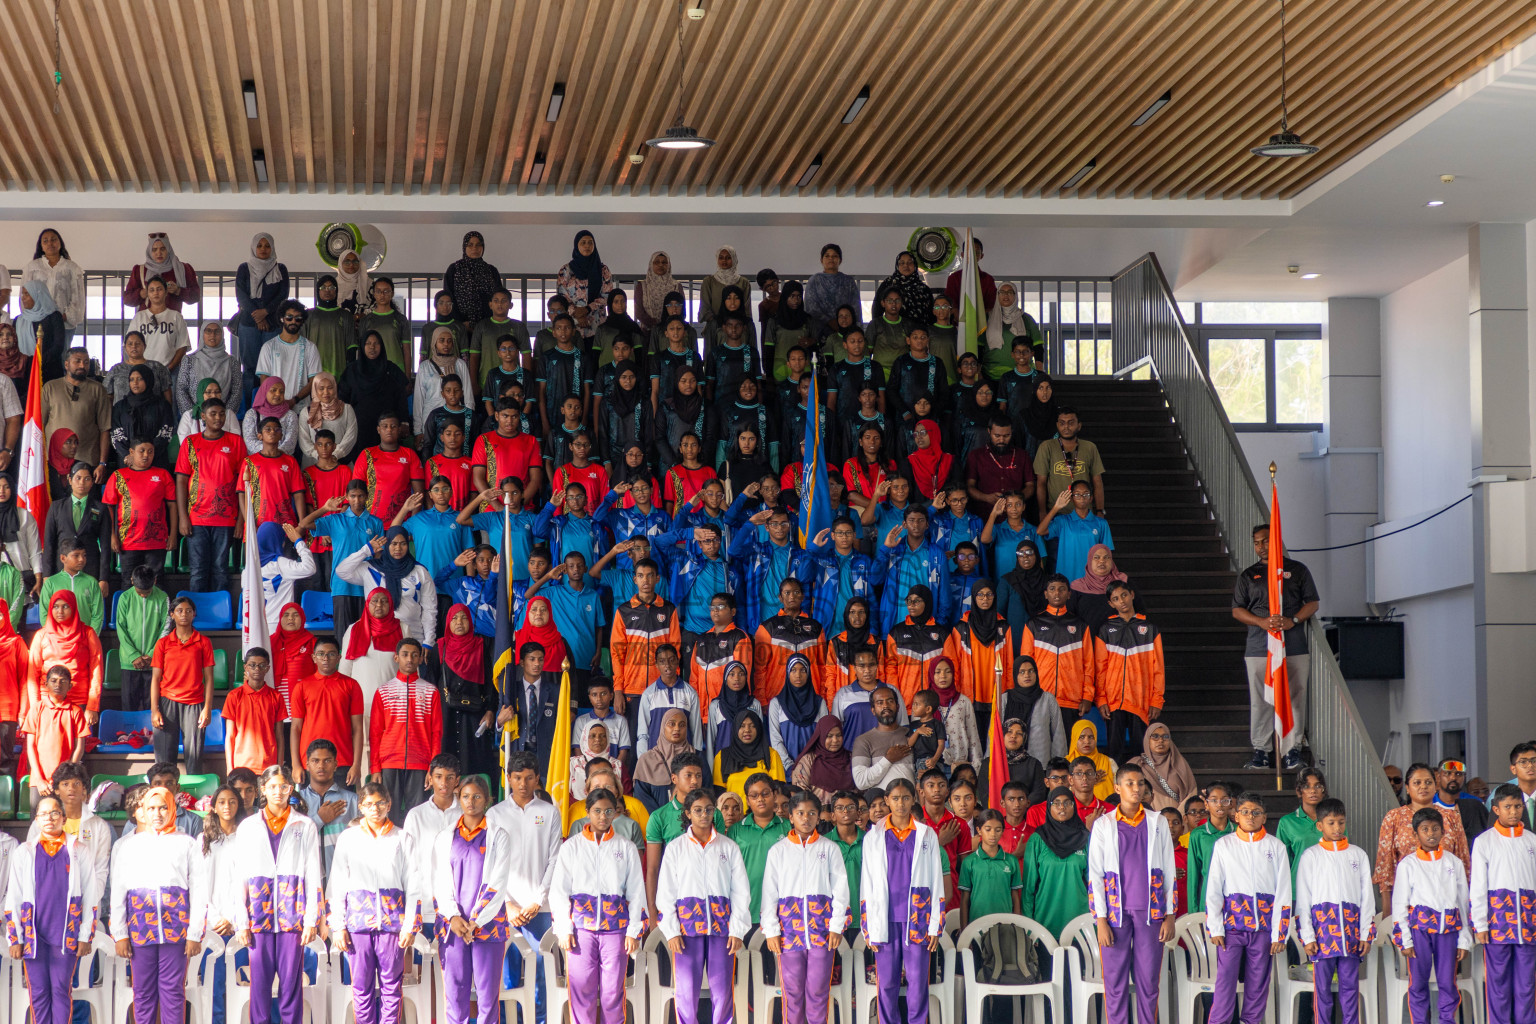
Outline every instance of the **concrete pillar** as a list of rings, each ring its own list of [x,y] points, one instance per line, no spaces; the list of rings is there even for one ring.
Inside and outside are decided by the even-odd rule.
[[[1506,778],[1508,749],[1530,735],[1530,685],[1536,663],[1536,573],[1490,572],[1490,547],[1496,543],[1490,523],[1487,485],[1496,481],[1531,479],[1532,427],[1531,350],[1526,228],[1524,224],[1475,224],[1469,231],[1469,327],[1471,370],[1474,619],[1475,671],[1472,759],[1492,779]]]

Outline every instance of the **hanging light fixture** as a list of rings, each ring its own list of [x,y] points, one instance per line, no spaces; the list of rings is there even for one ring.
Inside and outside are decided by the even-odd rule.
[[[683,99],[685,88],[685,57],[683,41],[683,29],[686,13],[684,1],[680,0],[678,28],[677,34],[679,49],[678,88],[678,107],[675,121],[661,136],[647,140],[646,145],[664,150],[693,150],[707,148],[715,144],[715,140],[700,136],[694,128],[686,124],[683,113]]]
[[[1267,157],[1295,157],[1311,155],[1319,151],[1319,147],[1303,143],[1299,136],[1288,129],[1286,97],[1286,63],[1285,0],[1280,0],[1281,14],[1281,131],[1271,136],[1268,143],[1252,148],[1251,152],[1256,155]]]

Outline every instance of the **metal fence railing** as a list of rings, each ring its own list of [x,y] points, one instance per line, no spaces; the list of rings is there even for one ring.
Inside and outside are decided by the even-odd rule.
[[[999,277],[998,282],[1009,281],[1019,290],[1021,307],[1039,324],[1048,350],[1048,363],[1057,373],[1068,375],[1108,375],[1113,369],[1110,345],[1111,320],[1110,277]],[[130,272],[126,271],[86,271],[86,320],[76,331],[74,344],[85,346],[104,368],[121,360],[121,338],[136,311],[124,307],[120,299]],[[182,311],[196,342],[196,332],[205,321],[227,322],[236,312],[235,271],[198,271],[202,300]],[[412,323],[414,338],[435,315],[432,298],[442,286],[442,275],[385,271],[395,284],[397,304]],[[533,328],[545,326],[546,304],[557,291],[554,276],[507,274],[503,279],[512,296],[511,317],[527,322]],[[315,282],[324,272],[290,271],[290,295],[308,305],[314,302]],[[699,321],[700,290],[703,276],[676,278],[686,300],[685,316]],[[882,277],[859,277],[861,321],[869,317]],[[755,284],[749,297],[749,316],[756,320],[756,303],[762,297]],[[620,277],[615,280],[633,296],[633,279]],[[944,286],[940,275],[931,275],[937,291]],[[805,275],[784,275],[783,280],[805,280]],[[13,291],[12,314],[19,301]]]
[[[1149,253],[1113,277],[1113,355],[1116,375],[1129,376],[1145,369],[1160,381],[1174,419],[1214,517],[1223,530],[1233,570],[1243,569],[1251,558],[1247,544],[1253,528],[1268,521],[1268,502],[1254,476],[1208,374],[1198,360],[1184,321],[1155,256]],[[1315,617],[1307,623],[1310,660],[1308,699],[1308,735],[1316,763],[1328,775],[1330,795],[1343,799],[1350,811],[1351,838],[1365,845],[1374,840],[1380,820],[1397,804],[1374,746],[1327,640],[1321,622]]]

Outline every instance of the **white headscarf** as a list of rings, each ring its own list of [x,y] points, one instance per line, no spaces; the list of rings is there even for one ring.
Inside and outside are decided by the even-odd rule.
[[[713,273],[714,279],[723,285],[729,285],[736,284],[741,275],[737,271],[738,257],[735,248],[729,245],[718,246],[715,254],[718,263],[718,253],[724,251],[730,253],[730,266],[725,269],[716,268]]]
[[[184,265],[176,256],[167,234],[160,232],[149,233],[149,239],[146,245],[144,266],[144,278],[146,282],[153,277],[158,277],[171,272],[179,288],[186,288],[186,278]],[[162,263],[155,262],[151,254],[154,242],[158,239],[163,242],[167,251],[167,260]]]
[[[1018,300],[1018,286],[1014,283],[1015,301],[1011,306],[1003,306],[1001,299],[1001,284],[999,284],[999,297],[993,308],[987,310],[987,325],[985,333],[988,348],[994,351],[1001,350],[1004,346],[1003,327],[1005,323],[1016,336],[1025,333],[1022,307]]]
[[[251,257],[246,264],[249,269],[249,280],[253,295],[269,284],[274,285],[281,281],[282,275],[277,259],[275,243],[271,235],[261,231],[254,236],[251,245]],[[272,255],[266,259],[258,258],[256,252],[258,243],[263,238],[267,240],[271,248]]]
[[[371,305],[372,300],[369,294],[370,279],[359,253],[352,249],[347,249],[337,261],[336,274],[338,285],[337,302],[339,306],[350,298],[354,299],[360,309]],[[359,269],[356,274],[349,275],[342,270],[342,264],[348,255],[358,257]]]
[[[672,274],[670,255],[664,251],[657,251],[652,253],[648,263],[642,291],[643,305],[646,313],[651,319],[659,321],[665,312],[665,298],[667,294],[680,290]],[[657,256],[665,257],[668,265],[667,273],[658,276],[649,269]]]

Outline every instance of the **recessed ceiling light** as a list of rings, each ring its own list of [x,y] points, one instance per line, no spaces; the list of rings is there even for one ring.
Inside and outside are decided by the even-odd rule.
[[[256,148],[252,150],[252,157],[256,179],[258,183],[266,183],[268,180],[268,173],[267,162],[265,156],[264,149],[260,148]]]
[[[530,169],[529,178],[529,184],[537,186],[541,184],[546,165],[546,157],[544,153],[538,152],[535,156]]]
[[[1070,190],[1077,186],[1083,180],[1096,168],[1096,158],[1091,160],[1082,168],[1066,181],[1060,188],[1061,191],[1065,191]]]
[[[1425,205],[1430,208],[1439,207],[1444,205],[1444,200],[1433,199],[1428,201],[1427,201]]]
[[[823,160],[822,154],[818,153],[797,182],[795,188],[804,188],[809,185],[821,168]]]
[[[842,119],[842,124],[848,124],[853,122],[869,99],[871,94],[870,86],[865,84],[853,101]]]
[[[1316,272],[1309,272],[1300,275],[1302,280],[1311,280],[1320,277],[1320,273]]]
[[[253,80],[242,80],[242,91],[246,112],[248,119],[258,119],[257,91]]]
[[[1159,111],[1171,101],[1172,95],[1170,90],[1156,100],[1137,118],[1132,122],[1132,126],[1139,127],[1145,124],[1156,116]]]
[[[565,95],[565,83],[558,82],[553,85],[546,110],[546,121],[552,123],[557,121],[560,115]]]

